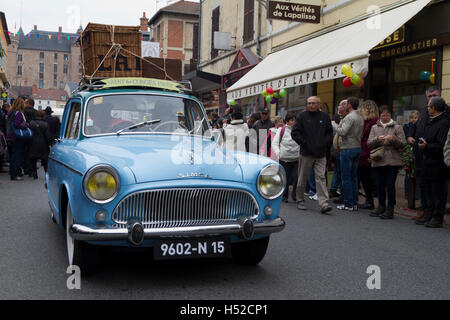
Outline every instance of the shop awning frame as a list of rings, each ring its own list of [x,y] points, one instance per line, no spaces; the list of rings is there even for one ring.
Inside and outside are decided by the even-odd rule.
[[[235,84],[227,90],[227,101],[261,94],[269,85],[276,90],[345,77],[340,70],[343,64],[351,64],[359,69],[368,68],[369,51],[422,10],[431,0],[405,0],[394,5],[383,8],[373,13],[317,33],[304,38],[302,42],[273,53],[268,56]]]

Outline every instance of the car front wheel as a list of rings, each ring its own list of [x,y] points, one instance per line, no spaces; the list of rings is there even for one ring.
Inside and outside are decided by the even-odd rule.
[[[235,243],[232,244],[232,256],[234,260],[240,264],[247,265],[256,265],[261,262],[265,255],[268,247],[270,237],[261,238],[261,239]]]
[[[73,239],[70,233],[70,226],[72,226],[74,222],[70,206],[68,203],[67,207],[66,230],[66,236],[67,248],[68,260],[69,266],[78,266],[83,274],[86,275],[91,274],[95,272],[97,268],[98,256],[98,251],[96,247],[88,244],[84,242]]]

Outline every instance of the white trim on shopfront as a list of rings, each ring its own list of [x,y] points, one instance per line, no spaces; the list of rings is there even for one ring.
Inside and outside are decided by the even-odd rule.
[[[428,4],[430,0],[405,1],[404,5],[385,11],[376,12],[355,23],[336,29],[327,33],[321,34],[314,38],[271,54],[249,72],[230,88],[227,91],[227,101],[260,94],[269,86],[276,90],[344,77],[341,71],[341,66],[347,63],[352,64],[360,69],[368,67],[369,51],[412,18]]]

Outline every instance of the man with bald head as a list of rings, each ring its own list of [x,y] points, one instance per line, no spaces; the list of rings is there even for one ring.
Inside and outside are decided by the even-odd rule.
[[[307,110],[301,113],[297,118],[291,133],[292,138],[300,145],[299,174],[297,190],[297,206],[299,210],[306,210],[304,195],[306,185],[308,177],[312,169],[314,169],[317,193],[319,204],[321,208],[321,213],[327,213],[333,209],[328,205],[329,197],[327,188],[325,175],[327,162],[326,156],[331,146],[333,138],[333,131],[329,115],[320,110],[321,102],[319,97],[313,96],[308,99]]]

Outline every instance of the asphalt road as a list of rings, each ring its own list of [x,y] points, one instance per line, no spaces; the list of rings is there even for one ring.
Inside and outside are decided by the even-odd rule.
[[[50,219],[50,213],[44,188],[43,172],[40,172],[40,179],[35,181],[29,178],[22,182],[11,182],[6,173],[0,173],[0,299],[160,299],[164,300],[185,299],[194,300],[213,299],[287,300],[298,299],[450,299],[450,229],[428,229],[414,224],[408,219],[398,217],[391,222],[369,217],[367,212],[345,213],[334,210],[331,215],[321,215],[314,202],[307,203],[312,210],[304,212],[298,211],[293,203],[283,204],[282,215],[288,224],[285,230],[272,236],[267,255],[258,267],[243,267],[226,260],[154,262],[147,252],[125,252],[109,251],[104,253],[102,266],[95,276],[82,277],[80,290],[69,290],[66,283],[69,276],[67,272],[65,234]],[[367,281],[372,274],[367,274],[367,268],[373,265],[380,267],[381,289],[368,290]]]

